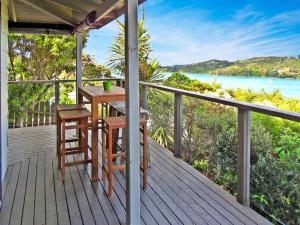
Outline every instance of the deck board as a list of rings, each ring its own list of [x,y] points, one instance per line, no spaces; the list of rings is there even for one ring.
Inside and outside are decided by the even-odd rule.
[[[28,175],[26,190],[25,197],[24,208],[22,218],[22,224],[25,225],[30,225],[34,224],[35,203],[36,178],[37,164],[37,155],[31,157],[30,160]]]
[[[22,214],[25,197],[26,186],[29,163],[29,160],[23,160],[21,166],[19,177],[18,181],[15,195],[15,199],[11,215],[10,224],[15,225],[23,224],[22,223]]]
[[[126,224],[126,197],[125,193],[126,185],[126,177],[125,172],[114,171],[113,176],[113,193],[111,199],[106,196],[107,184],[100,181],[91,183],[91,166],[80,165],[71,167],[66,169],[65,184],[61,180],[61,174],[57,167],[57,160],[55,154],[55,126],[45,126],[43,127],[13,129],[9,130],[9,165],[5,179],[5,190],[2,208],[0,214],[0,224],[6,225],[13,224],[46,224],[61,225],[80,224],[87,225]],[[272,224],[250,208],[240,205],[231,195],[183,161],[174,157],[171,153],[164,149],[157,143],[150,140],[151,167],[148,171],[148,186],[146,190],[141,189],[141,224],[149,225],[156,224],[171,225],[186,224],[262,224]],[[75,160],[70,155],[67,160]],[[101,166],[99,162],[99,170],[101,173]]]

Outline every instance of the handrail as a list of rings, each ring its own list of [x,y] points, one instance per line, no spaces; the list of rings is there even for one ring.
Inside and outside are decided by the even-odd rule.
[[[227,99],[210,95],[207,95],[191,91],[184,90],[165,86],[157,84],[150,83],[144,82],[140,82],[140,84],[147,87],[161,90],[169,92],[176,94],[187,96],[208,101],[238,108],[239,109],[255,112],[269,115],[293,121],[300,122],[300,113],[287,111],[288,110],[282,110],[272,107],[263,106],[256,104],[239,101],[231,99]]]
[[[30,80],[12,81],[8,81],[8,84],[38,84],[53,83],[60,82],[58,83],[63,83],[76,82],[75,78],[74,80],[63,79],[65,80]],[[123,80],[122,78],[108,77],[107,78],[103,78],[87,79],[83,79],[82,82],[89,82],[100,81],[104,81],[108,80],[115,81]]]

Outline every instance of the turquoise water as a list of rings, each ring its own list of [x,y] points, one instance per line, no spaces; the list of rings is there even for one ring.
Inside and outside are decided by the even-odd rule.
[[[253,77],[231,76],[214,75],[206,74],[196,74],[184,73],[192,79],[196,79],[200,81],[210,83],[215,82],[221,84],[223,88],[227,89],[228,88],[234,89],[239,88],[246,89],[250,89],[254,91],[261,91],[263,88],[267,92],[271,92],[275,89],[279,89],[282,94],[286,97],[291,97],[300,99],[300,80],[290,79],[275,78],[257,77]]]

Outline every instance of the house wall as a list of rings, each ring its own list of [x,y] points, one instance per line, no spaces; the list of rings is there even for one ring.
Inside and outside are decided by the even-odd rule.
[[[8,97],[8,87],[7,83],[8,79],[8,5],[7,0],[1,0],[1,16],[0,31],[1,35],[0,44],[0,99],[1,103],[0,112],[0,144],[1,156],[0,154],[1,160],[0,159],[1,169],[0,174],[1,182],[3,179],[6,171],[7,165],[7,149],[8,142],[7,144],[8,130],[8,105],[7,101]],[[0,196],[3,194],[2,192]]]

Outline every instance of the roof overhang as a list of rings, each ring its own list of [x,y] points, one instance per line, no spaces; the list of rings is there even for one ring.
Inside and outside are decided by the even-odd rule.
[[[8,0],[9,6],[9,31],[15,33],[53,34],[72,34],[78,32],[83,32],[92,29],[99,29],[117,18],[125,12],[125,0]],[[143,0],[139,0],[139,4],[145,1]]]

